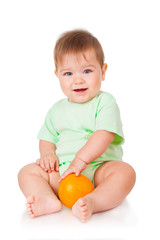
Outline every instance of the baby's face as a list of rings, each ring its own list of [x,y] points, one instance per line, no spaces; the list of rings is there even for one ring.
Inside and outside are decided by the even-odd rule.
[[[85,51],[83,55],[83,53],[76,54],[70,53],[64,56],[61,62],[59,64],[58,62],[58,67],[56,71],[55,72],[57,76],[59,79],[62,90],[67,97],[68,97],[68,101],[76,103],[83,103],[88,101],[95,97],[95,95],[99,92],[101,87],[101,83],[105,78],[105,72],[107,68],[107,64],[105,64],[101,68],[100,64],[97,59],[94,49],[92,49]]]

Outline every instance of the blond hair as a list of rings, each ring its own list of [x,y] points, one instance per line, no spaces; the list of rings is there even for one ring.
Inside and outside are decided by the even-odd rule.
[[[57,41],[54,50],[54,60],[56,69],[57,69],[58,63],[62,61],[63,56],[69,53],[74,53],[74,54],[78,53],[82,53],[83,54],[86,50],[93,49],[95,50],[95,52],[97,59],[102,67],[104,63],[104,53],[102,47],[100,43],[91,33],[86,30],[79,29],[75,29],[77,30],[68,31],[62,34],[58,40]]]

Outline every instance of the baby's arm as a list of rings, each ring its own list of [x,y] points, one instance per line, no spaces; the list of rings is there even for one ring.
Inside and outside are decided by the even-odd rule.
[[[39,165],[44,171],[49,172],[55,171],[59,171],[59,164],[58,159],[55,152],[56,150],[56,145],[50,142],[42,140],[40,140],[39,143],[40,158],[36,161],[37,165]]]
[[[113,142],[115,135],[115,133],[109,132],[105,130],[96,130],[91,136],[87,142],[77,153],[74,159],[67,170],[62,174],[61,179],[65,178],[68,174],[73,173],[73,172],[78,176],[80,172],[86,168],[87,164],[88,164],[99,157],[106,151],[109,146],[111,142]]]
[[[80,159],[87,164],[88,164],[99,157],[106,151],[109,146],[111,142],[113,142],[115,135],[115,133],[109,132],[105,130],[96,130],[91,136],[85,145],[80,149],[76,155],[77,156],[75,157]]]

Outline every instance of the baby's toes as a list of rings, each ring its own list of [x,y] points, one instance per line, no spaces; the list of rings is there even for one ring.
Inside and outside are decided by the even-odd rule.
[[[30,203],[26,203],[26,206],[27,210],[31,209],[31,204]]]
[[[26,206],[28,214],[32,217],[34,217],[34,214],[32,209],[31,204],[27,203]]]
[[[86,223],[88,219],[89,218],[82,218],[81,222],[84,223]]]
[[[27,203],[26,202],[26,207],[28,212],[31,212],[32,211],[31,204]]]
[[[86,205],[85,205],[81,207],[81,212],[83,213],[87,212],[88,209]]]
[[[87,214],[88,213],[84,212],[81,214],[82,218],[86,218]]]
[[[34,213],[29,214],[30,216],[30,217],[34,218],[35,217]]]

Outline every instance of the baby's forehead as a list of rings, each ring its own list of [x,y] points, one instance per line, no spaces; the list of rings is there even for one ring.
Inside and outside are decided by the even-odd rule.
[[[87,63],[94,60],[95,58],[96,60],[96,54],[94,49],[89,49],[85,51],[73,52],[69,52],[65,53],[61,56],[59,57],[58,62],[58,66],[59,64],[62,65],[67,65],[72,62],[77,63],[87,62]]]

